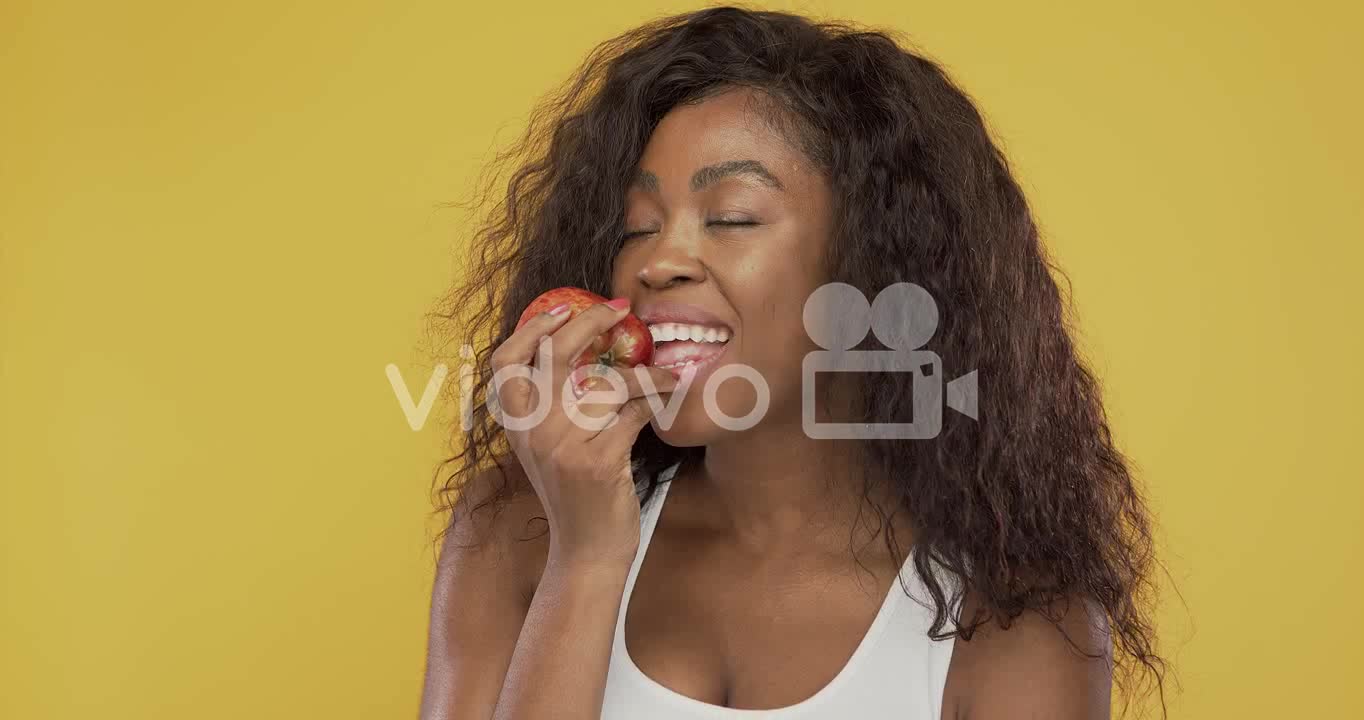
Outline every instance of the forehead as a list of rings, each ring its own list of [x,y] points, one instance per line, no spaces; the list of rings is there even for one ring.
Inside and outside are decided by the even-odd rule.
[[[696,103],[677,106],[662,119],[652,134],[641,159],[640,167],[662,177],[670,175],[679,176],[709,165],[736,160],[754,160],[761,163],[786,183],[812,173],[808,161],[769,119],[770,105],[756,90],[736,89],[726,91]]]

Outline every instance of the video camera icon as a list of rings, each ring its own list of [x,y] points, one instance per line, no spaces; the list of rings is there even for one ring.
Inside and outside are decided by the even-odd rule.
[[[974,420],[978,418],[978,387],[976,370],[944,384],[941,358],[936,352],[920,349],[936,332],[939,316],[937,304],[927,290],[913,283],[901,282],[885,287],[871,304],[858,288],[844,283],[829,283],[816,290],[805,303],[802,319],[808,336],[823,349],[807,353],[802,364],[802,425],[807,436],[817,439],[931,439],[941,432],[944,405]],[[912,421],[907,423],[846,423],[818,422],[815,411],[815,377],[820,372],[912,372]],[[870,329],[889,351],[851,350],[864,340]]]

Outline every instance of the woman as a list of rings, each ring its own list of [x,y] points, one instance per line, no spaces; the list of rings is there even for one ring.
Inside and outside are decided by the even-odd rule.
[[[551,374],[551,412],[533,428],[503,429],[486,402],[478,404],[442,496],[451,515],[434,591],[423,718],[925,718],[1108,718],[1111,683],[1157,688],[1163,676],[1150,615],[1152,552],[1148,513],[1107,425],[1097,384],[1068,337],[1064,307],[1023,195],[970,100],[932,63],[879,34],[782,14],[717,8],[650,24],[600,46],[573,81],[535,117],[504,198],[476,241],[471,272],[441,315],[452,323],[486,329],[474,394],[519,417],[538,397],[525,380],[491,381],[491,371],[530,366]],[[940,309],[931,343],[945,380],[978,371],[978,417],[948,412],[932,437],[817,440],[802,422],[802,361],[819,347],[804,324],[807,299],[830,282],[850,285],[870,298],[907,281],[921,287]],[[634,311],[660,339],[653,366],[627,378],[626,393],[562,396],[572,356]],[[912,423],[915,373],[823,374],[814,394],[819,422]],[[576,315],[541,313],[517,330],[520,313],[539,293],[561,286],[580,286],[618,300]],[[711,402],[698,390],[721,370],[752,369],[761,379],[711,382]],[[569,421],[572,407],[588,418],[619,417],[604,430]],[[677,394],[680,404],[666,423],[659,409]],[[761,408],[748,428],[729,422]]]

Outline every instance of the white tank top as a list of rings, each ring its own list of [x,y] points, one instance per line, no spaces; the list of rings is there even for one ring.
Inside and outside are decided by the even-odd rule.
[[[894,582],[863,639],[841,671],[827,685],[802,702],[775,709],[735,709],[707,703],[676,692],[645,675],[630,658],[625,644],[624,625],[632,592],[671,482],[662,483],[641,512],[641,540],[621,598],[605,690],[602,720],[716,720],[850,718],[861,720],[940,720],[944,685],[955,640],[934,641],[927,635],[932,619],[930,595],[912,566],[913,550],[908,553],[900,574],[906,583]],[[668,481],[679,467],[675,464],[660,475]],[[944,577],[944,586],[949,592],[955,587]]]

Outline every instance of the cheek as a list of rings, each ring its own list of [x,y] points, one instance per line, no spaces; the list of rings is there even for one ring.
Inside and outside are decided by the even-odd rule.
[[[815,346],[805,331],[801,318],[801,302],[799,298],[791,299],[784,295],[779,298],[771,298],[761,306],[763,310],[756,320],[745,319],[745,331],[740,334],[732,361],[745,366],[760,378],[772,411],[784,410],[800,400],[803,359]],[[731,378],[718,385],[716,395],[718,405],[730,416],[744,415],[758,403],[758,390],[753,382],[737,378]]]
[[[638,267],[631,251],[627,249],[618,253],[613,263],[611,279],[611,297],[620,297],[628,294],[631,289],[637,284],[636,278]]]
[[[816,347],[805,328],[803,319],[805,303],[822,282],[822,263],[814,258],[817,249],[810,246],[812,239],[788,235],[784,240],[748,252],[731,267],[730,285],[742,294],[735,300],[742,319],[740,355],[765,374],[771,374],[770,383],[784,385],[790,377],[799,377],[802,357]]]

